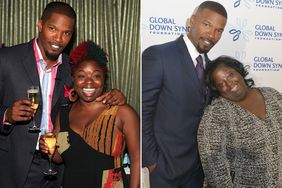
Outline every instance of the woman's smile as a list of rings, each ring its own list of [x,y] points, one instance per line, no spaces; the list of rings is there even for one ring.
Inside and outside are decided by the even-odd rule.
[[[82,88],[83,94],[88,97],[92,96],[92,94],[93,96],[96,90],[95,88]]]

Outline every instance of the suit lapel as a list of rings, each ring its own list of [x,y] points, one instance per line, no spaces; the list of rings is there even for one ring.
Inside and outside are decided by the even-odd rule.
[[[38,73],[36,61],[35,57],[34,48],[33,50],[34,39],[27,44],[27,50],[22,53],[24,54],[21,62],[23,66],[26,73],[26,75],[29,79],[30,81],[31,82],[26,84],[33,85],[38,86],[41,88],[40,86],[39,74]],[[39,106],[35,117],[35,121],[37,125],[40,125],[41,120],[42,108],[42,96],[41,89],[40,90],[40,95]],[[34,139],[33,137],[32,139]]]
[[[70,72],[64,71],[65,69],[63,68],[67,65],[65,65],[67,61],[65,55],[63,55],[62,60],[63,63],[58,67],[56,76],[55,80],[55,84],[54,89],[52,101],[52,109],[57,102],[60,96],[63,92],[62,88],[63,88],[64,81],[66,76],[66,72],[68,73]]]
[[[188,77],[192,80],[193,86],[194,88],[195,86],[197,91],[198,90],[202,94],[199,81],[197,75],[195,67],[193,63],[193,61],[190,55],[187,50],[187,47],[183,39],[183,36],[180,36],[176,41],[178,49],[180,52],[182,60],[183,65]]]
[[[33,48],[33,44],[34,40],[33,40],[29,42],[27,52],[25,56],[23,56],[22,62],[28,76],[31,81],[32,85],[36,85],[40,86],[40,83],[37,68],[35,57],[35,56]]]

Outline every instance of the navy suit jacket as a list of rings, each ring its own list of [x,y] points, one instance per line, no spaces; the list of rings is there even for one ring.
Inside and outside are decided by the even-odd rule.
[[[35,150],[38,137],[38,133],[30,133],[27,128],[31,126],[31,122],[22,122],[5,129],[2,124],[3,117],[6,110],[15,100],[27,98],[27,90],[29,86],[34,85],[40,86],[40,83],[35,58],[33,47],[34,39],[28,43],[22,44],[12,47],[0,49],[0,187],[22,187],[26,179],[32,160]],[[55,122],[55,118],[63,101],[66,101],[63,96],[64,92],[64,84],[70,85],[71,79],[70,69],[67,56],[64,54],[62,59],[63,63],[58,67],[53,96],[51,115],[53,123]],[[42,102],[40,102],[35,118],[36,124],[40,125],[42,110]]]
[[[157,165],[155,170],[163,178],[172,183],[180,183],[191,176],[196,172],[201,169],[197,146],[197,130],[206,102],[205,97],[201,92],[200,86],[195,67],[186,46],[182,36],[175,41],[149,47],[142,53],[142,156],[143,166],[147,166],[156,163]]]

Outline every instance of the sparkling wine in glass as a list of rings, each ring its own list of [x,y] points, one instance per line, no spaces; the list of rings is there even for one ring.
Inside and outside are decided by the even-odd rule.
[[[44,138],[44,140],[47,145],[48,149],[49,165],[49,169],[47,171],[43,172],[45,175],[50,176],[50,175],[52,176],[57,174],[57,170],[56,172],[51,166],[52,158],[56,148],[56,136],[54,132],[49,132],[45,134],[43,138]]]
[[[39,95],[39,87],[37,86],[30,86],[27,91],[28,97],[28,98],[32,103],[32,104],[31,108],[35,110],[35,114],[38,107]],[[36,126],[34,119],[34,118],[30,121],[32,121],[32,127],[29,127],[29,131],[32,132],[40,132],[40,128]]]

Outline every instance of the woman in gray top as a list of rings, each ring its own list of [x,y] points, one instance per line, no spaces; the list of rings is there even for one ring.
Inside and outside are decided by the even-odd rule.
[[[282,188],[282,97],[279,92],[271,88],[257,88],[253,87],[254,83],[252,79],[245,79],[248,74],[242,63],[232,58],[225,56],[221,56],[210,63],[206,69],[208,84],[212,93],[213,99],[211,104],[206,109],[198,130],[198,143],[200,156],[207,183],[209,187],[241,187],[253,187],[257,188],[261,187],[270,188],[275,187]]]

